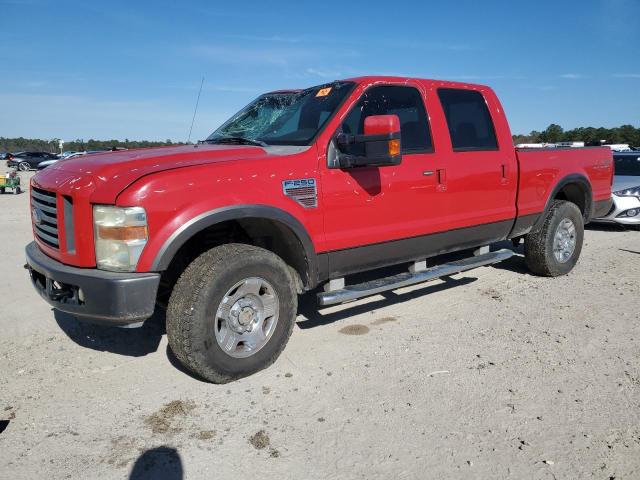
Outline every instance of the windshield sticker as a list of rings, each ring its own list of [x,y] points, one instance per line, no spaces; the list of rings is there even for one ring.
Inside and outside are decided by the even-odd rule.
[[[316,95],[316,97],[324,97],[330,94],[332,87],[326,87],[328,88],[323,88],[318,91]]]

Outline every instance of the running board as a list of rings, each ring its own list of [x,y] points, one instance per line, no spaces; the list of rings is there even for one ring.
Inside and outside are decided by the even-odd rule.
[[[377,294],[383,292],[433,280],[483,266],[494,264],[505,260],[513,256],[513,250],[502,249],[497,251],[483,254],[435,266],[415,273],[407,272],[354,285],[350,285],[338,290],[323,292],[316,295],[320,306],[326,306],[338,304]]]

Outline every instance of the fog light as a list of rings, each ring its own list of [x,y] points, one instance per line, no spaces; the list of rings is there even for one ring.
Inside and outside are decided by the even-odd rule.
[[[633,217],[637,216],[640,212],[640,210],[638,209],[631,209],[626,211],[626,215],[629,217]]]

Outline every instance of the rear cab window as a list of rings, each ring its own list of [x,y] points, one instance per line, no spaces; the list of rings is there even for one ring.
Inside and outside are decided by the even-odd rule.
[[[479,91],[448,88],[438,89],[438,94],[445,116],[454,152],[483,151],[499,150],[494,125],[484,97]]]

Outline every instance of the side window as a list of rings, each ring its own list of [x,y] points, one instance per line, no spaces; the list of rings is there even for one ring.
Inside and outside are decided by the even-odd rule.
[[[367,116],[389,114],[394,114],[398,116],[401,124],[401,137],[402,153],[433,152],[433,147],[426,112],[420,93],[416,88],[400,86],[378,86],[367,90],[345,118],[341,128],[344,133],[357,134],[364,134],[364,121]]]
[[[470,90],[450,89],[439,89],[438,93],[445,115],[454,151],[473,151],[494,150],[498,149],[494,126],[485,100],[480,92]]]

